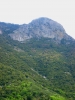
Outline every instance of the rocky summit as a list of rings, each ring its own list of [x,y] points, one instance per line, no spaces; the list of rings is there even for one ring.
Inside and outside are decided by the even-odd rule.
[[[28,24],[24,24],[22,25],[16,30],[12,33],[11,32],[10,37],[14,40],[23,41],[33,38],[41,38],[41,37],[54,39],[58,41],[61,41],[62,39],[71,40],[73,39],[68,35],[66,33],[65,28],[64,30],[63,26],[56,22],[48,18],[42,17],[37,19],[36,19],[31,22]]]

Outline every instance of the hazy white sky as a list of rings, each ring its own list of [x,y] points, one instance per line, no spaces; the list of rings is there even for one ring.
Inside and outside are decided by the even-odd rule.
[[[63,25],[63,26],[68,34],[71,35],[74,39],[75,37],[75,0],[0,0],[0,21],[3,22],[7,22],[11,23],[20,24],[28,23],[34,19],[41,17],[47,17],[56,21],[62,25]]]

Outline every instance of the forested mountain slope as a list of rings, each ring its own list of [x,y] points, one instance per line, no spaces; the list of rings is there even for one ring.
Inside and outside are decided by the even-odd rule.
[[[61,25],[60,25],[55,22],[53,20],[53,26],[50,26],[51,37],[50,38],[50,33],[46,35],[44,34],[46,34],[45,30],[50,29],[47,27],[50,27],[47,25],[52,25],[52,20],[41,18],[42,19],[35,20],[30,23],[29,24],[28,26],[26,25],[16,25],[11,24],[3,23],[4,26],[3,27],[1,22],[0,25],[0,32],[1,30],[0,39],[0,100],[75,100],[75,41],[72,37],[68,36],[64,29],[63,29]],[[10,36],[14,35],[17,34],[16,36],[18,39],[18,35],[20,38],[20,34],[24,34],[22,35],[26,34],[27,38],[23,38],[25,39],[21,41],[13,40]],[[31,31],[27,30],[27,33],[25,33],[25,27],[31,27]],[[39,33],[40,35],[42,31],[42,36],[38,35],[38,33],[35,29],[39,30],[39,28],[43,30],[39,31]],[[31,33],[32,38],[29,38],[30,36]],[[11,31],[6,31],[9,29]],[[56,29],[57,29],[57,31],[53,31]],[[60,33],[61,35],[62,33],[62,39],[61,37]],[[56,25],[54,25],[55,23],[56,23]],[[36,34],[34,33],[37,32]],[[49,24],[48,22],[49,20]],[[37,26],[38,24],[38,28]],[[46,29],[45,27],[46,25]],[[61,34],[60,32],[61,30]],[[33,32],[33,36],[32,34]]]

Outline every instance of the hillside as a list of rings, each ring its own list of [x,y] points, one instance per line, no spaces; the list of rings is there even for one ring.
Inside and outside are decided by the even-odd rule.
[[[49,19],[40,18],[42,19],[33,20],[29,25],[16,25],[12,24],[8,25],[7,23],[3,23],[3,27],[2,24],[1,22],[0,25],[1,29],[0,27],[1,32],[0,37],[0,83],[0,100],[75,100],[75,54],[75,42],[73,38],[67,35],[67,34],[61,25],[56,22],[53,21]],[[7,31],[8,28],[11,31]],[[48,31],[49,34],[46,33],[48,29]],[[28,37],[22,39],[22,37]],[[19,39],[20,37],[20,41],[16,41]],[[31,27],[31,31],[29,28],[29,27]],[[6,25],[6,27],[5,28],[4,26]],[[51,28],[51,29],[48,28],[52,27]],[[50,30],[51,33],[49,33]],[[13,37],[15,37],[17,38],[13,38]],[[53,27],[52,25],[53,23]],[[39,34],[40,32],[40,36]]]

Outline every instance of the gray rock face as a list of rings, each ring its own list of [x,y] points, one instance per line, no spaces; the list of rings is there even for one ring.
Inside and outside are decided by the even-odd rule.
[[[35,38],[35,37],[38,38],[44,37],[54,39],[60,41],[63,39],[73,39],[71,37],[67,35],[63,27],[63,26],[56,22],[48,18],[45,18],[44,17],[37,19],[32,21],[32,22],[28,24],[24,24],[20,26],[20,28],[16,30],[11,34],[10,35],[13,40],[24,41],[28,39]]]

